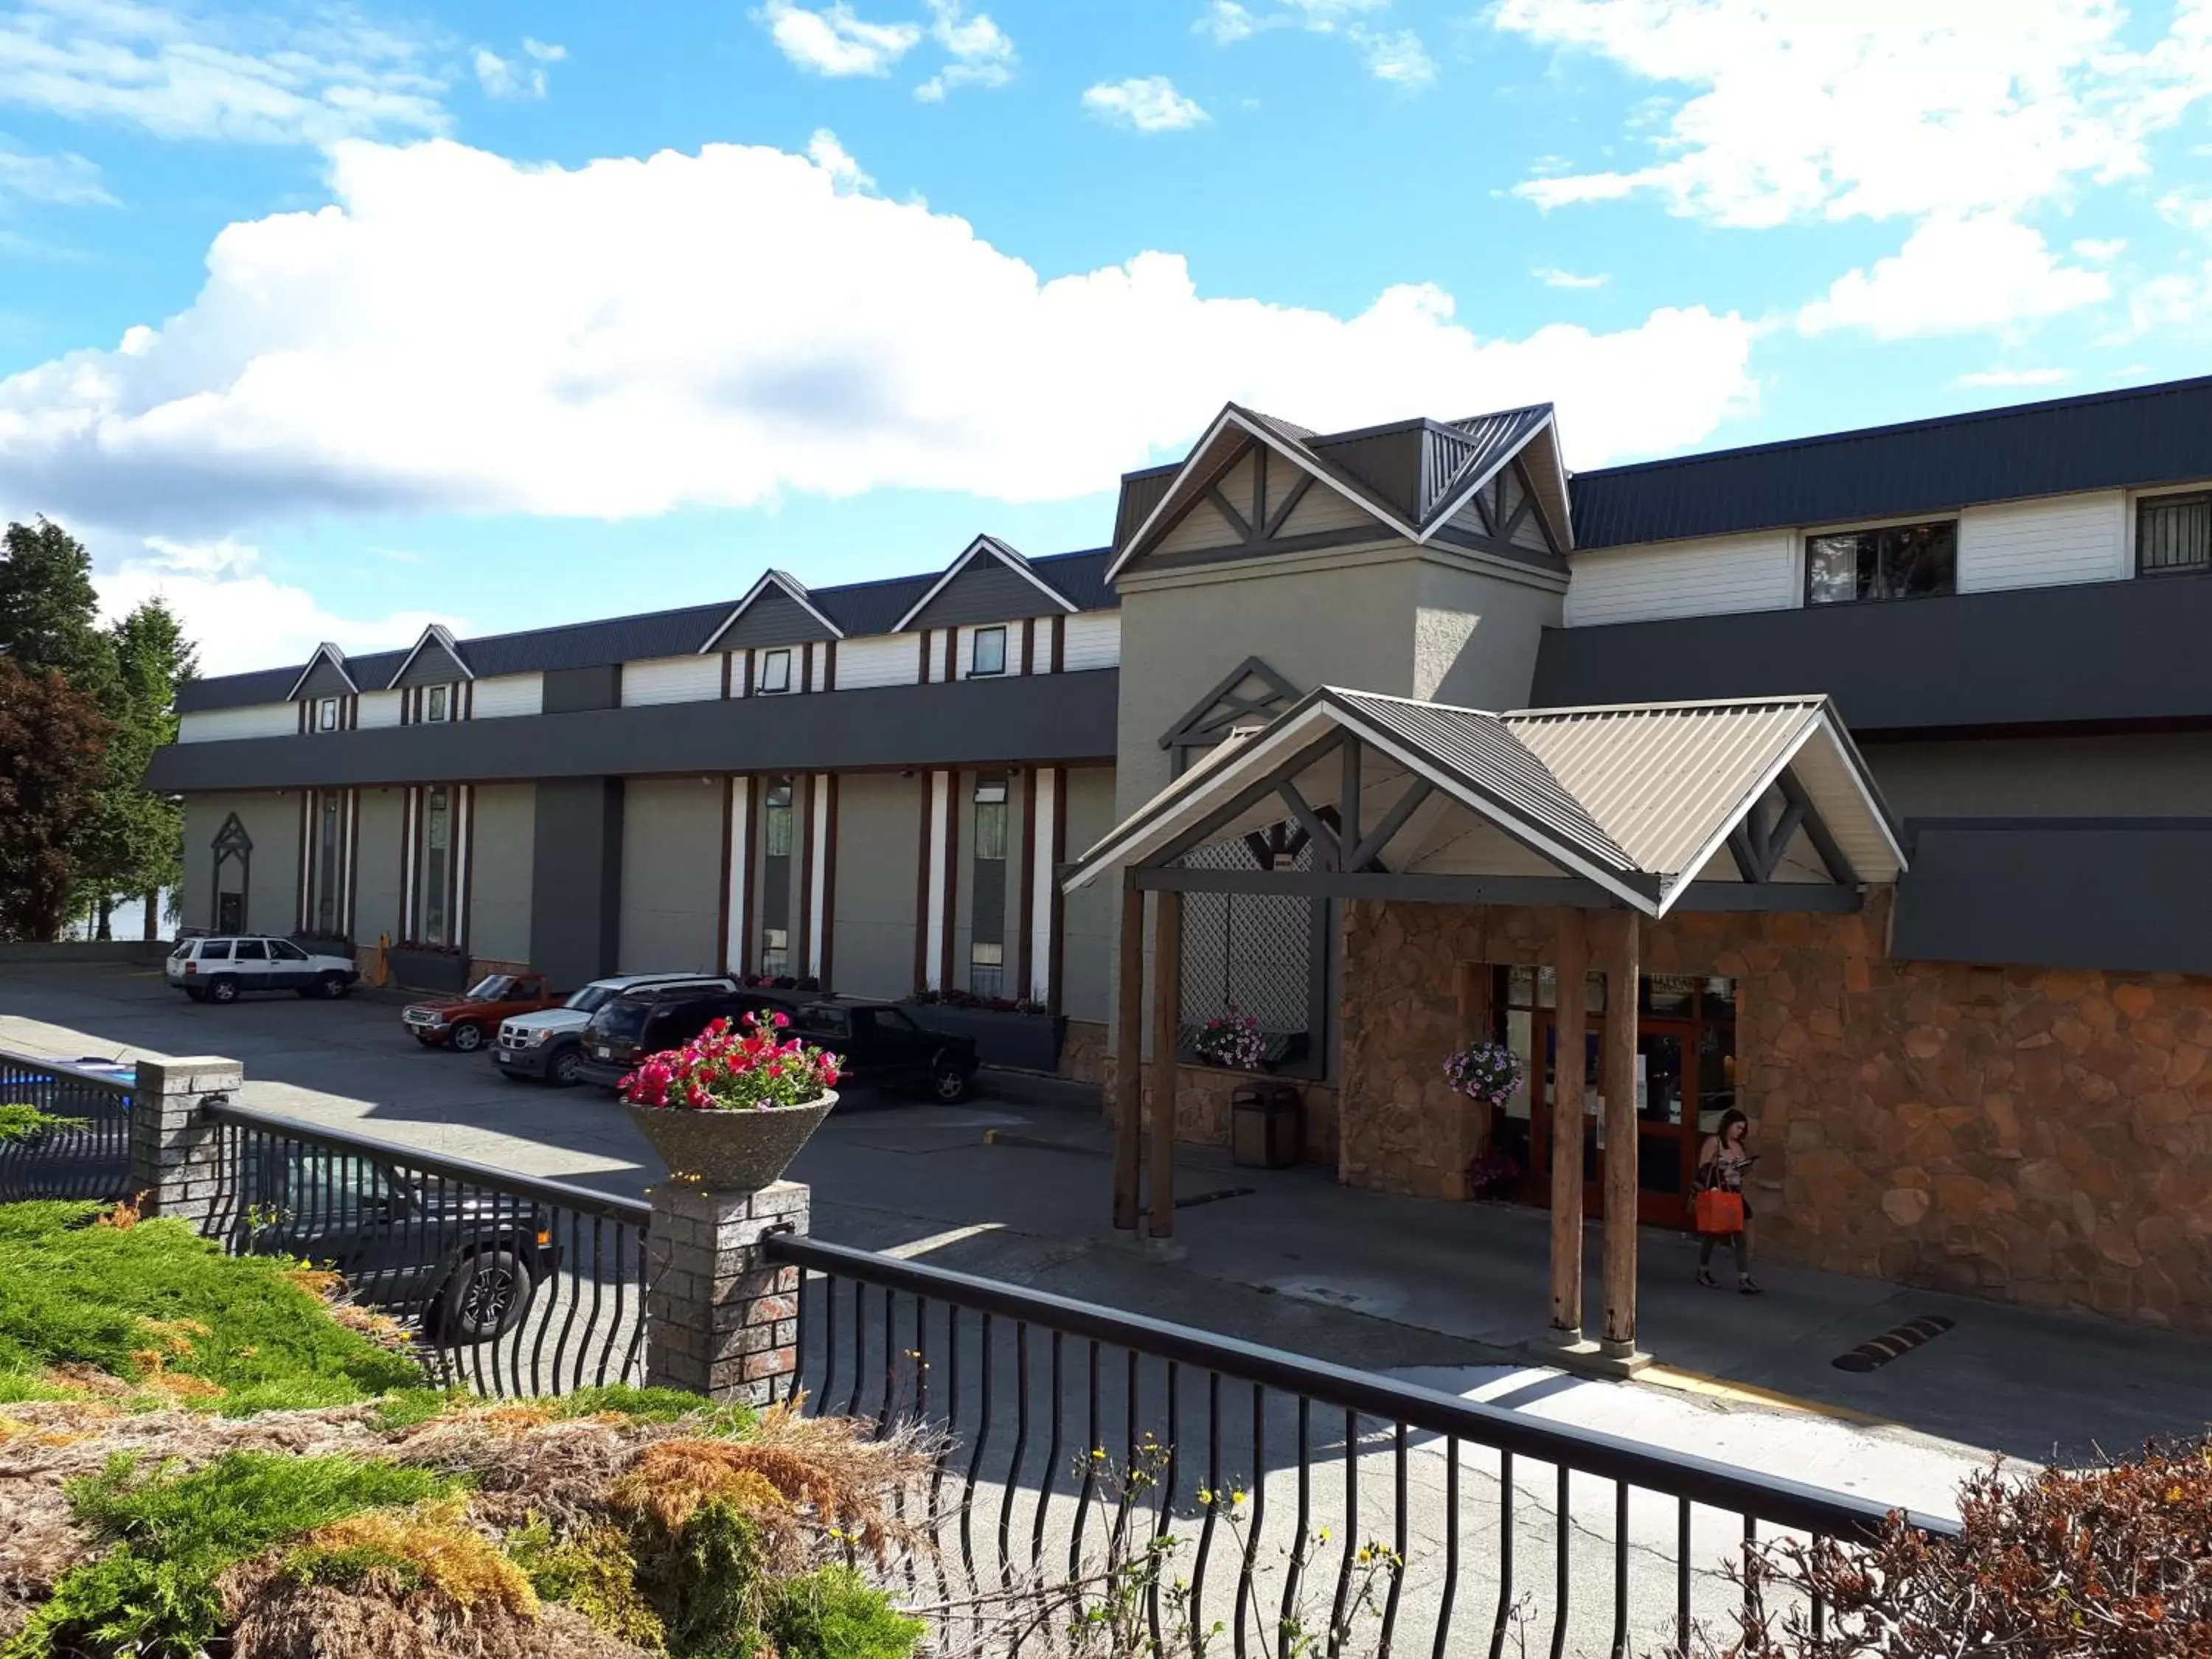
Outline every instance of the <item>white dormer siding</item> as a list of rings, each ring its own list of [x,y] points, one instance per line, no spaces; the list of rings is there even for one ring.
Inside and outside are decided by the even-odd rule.
[[[645,706],[715,699],[722,695],[723,658],[718,653],[628,662],[622,665],[621,701],[623,707]]]
[[[837,643],[836,660],[836,684],[838,690],[918,684],[920,677],[921,635],[910,634],[849,638]]]
[[[356,724],[358,728],[386,727],[397,726],[402,723],[403,704],[405,694],[399,691],[380,690],[362,692],[358,699]]]
[[[1062,668],[1066,672],[1118,667],[1119,661],[1121,619],[1118,611],[1085,612],[1066,617],[1063,624]]]
[[[299,729],[298,704],[287,702],[185,713],[179,717],[179,743],[228,740],[295,734]]]
[[[1791,608],[1802,603],[1800,537],[1795,531],[1770,531],[1750,535],[1602,549],[1575,553],[1564,609],[1564,623],[1570,627]]]
[[[478,720],[503,717],[536,715],[543,712],[544,676],[539,672],[480,678],[472,684],[469,707],[471,718]]]
[[[1958,581],[1961,592],[2117,580],[2130,574],[2128,561],[2127,505],[2124,491],[2112,490],[1968,508],[1959,517]]]

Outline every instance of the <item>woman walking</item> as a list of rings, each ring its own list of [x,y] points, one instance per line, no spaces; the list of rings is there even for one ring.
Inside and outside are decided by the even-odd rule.
[[[1748,1232],[1753,1211],[1742,1194],[1744,1176],[1756,1158],[1747,1149],[1748,1120],[1742,1112],[1731,1109],[1722,1115],[1715,1133],[1705,1138],[1698,1158],[1697,1193],[1734,1195],[1740,1217],[1735,1231],[1706,1230],[1702,1221],[1698,1284],[1707,1288],[1720,1288],[1710,1268],[1716,1247],[1725,1237],[1732,1246],[1739,1292],[1748,1296],[1762,1293],[1749,1273],[1750,1251]]]

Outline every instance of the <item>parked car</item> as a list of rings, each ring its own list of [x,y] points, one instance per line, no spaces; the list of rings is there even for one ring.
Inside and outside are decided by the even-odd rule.
[[[925,1030],[895,1002],[805,994],[796,1000],[787,993],[746,988],[731,995],[653,999],[625,997],[609,1003],[593,1015],[583,1037],[587,1052],[580,1066],[585,1078],[612,1088],[646,1056],[683,1045],[718,1017],[739,1020],[745,1012],[782,1013],[791,1018],[791,1033],[842,1057],[841,1080],[886,1090],[923,1089],[939,1102],[957,1103],[969,1095],[980,1060],[973,1039]]]
[[[690,989],[649,987],[611,999],[592,1013],[580,1039],[579,1078],[612,1089],[647,1055],[680,1047],[699,1035],[717,1018],[739,1022],[745,1014],[793,1013],[795,1005],[781,992],[756,989],[700,993]]]
[[[167,961],[167,982],[183,990],[193,1000],[227,1004],[250,992],[290,990],[303,997],[341,998],[360,980],[358,964],[350,957],[310,952],[288,939],[273,936],[225,935],[180,939]]]
[[[931,1030],[919,1025],[902,1006],[887,1000],[838,997],[815,999],[801,1005],[793,1018],[795,1034],[844,1058],[840,1079],[884,1089],[923,1089],[941,1103],[964,1101],[971,1091],[980,1058],[973,1038]]]
[[[278,1141],[262,1143],[249,1158],[230,1243],[234,1249],[279,1250],[336,1268],[358,1301],[397,1316],[417,1316],[432,1340],[453,1346],[486,1341],[514,1329],[561,1261],[550,1212],[530,1199],[437,1181],[422,1181],[374,1157]]]
[[[652,990],[660,994],[734,993],[738,988],[731,977],[691,974],[628,975],[594,981],[573,993],[560,1006],[502,1020],[491,1056],[501,1074],[564,1086],[579,1082],[584,1057],[583,1034],[592,1013],[610,1000],[629,992]]]
[[[506,1018],[559,1006],[562,1000],[542,973],[489,974],[459,996],[407,1005],[401,1016],[404,1028],[426,1047],[447,1046],[467,1054],[483,1048]]]

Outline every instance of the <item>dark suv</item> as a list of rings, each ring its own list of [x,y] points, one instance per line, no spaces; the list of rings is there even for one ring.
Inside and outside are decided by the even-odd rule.
[[[672,987],[635,990],[601,1004],[582,1031],[579,1079],[613,1089],[647,1056],[684,1046],[719,1018],[739,1024],[746,1013],[792,1015],[796,1005],[772,992],[752,990],[702,993],[692,988]]]
[[[923,1089],[939,1103],[954,1103],[967,1098],[980,1061],[973,1039],[921,1028],[901,1006],[888,1000],[837,997],[819,998],[801,1005],[794,1017],[793,1033],[843,1058],[841,1080],[884,1089]]]
[[[233,1249],[283,1252],[335,1267],[358,1301],[395,1316],[418,1316],[430,1340],[450,1346],[484,1342],[514,1329],[560,1262],[550,1212],[523,1196],[413,1176],[374,1156],[274,1141],[249,1152],[243,1172],[246,1191],[231,1226]]]

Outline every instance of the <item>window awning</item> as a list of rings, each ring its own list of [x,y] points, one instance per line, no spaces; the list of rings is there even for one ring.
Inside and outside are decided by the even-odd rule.
[[[1829,701],[1822,695],[1490,713],[1327,686],[1299,699],[1262,728],[1237,732],[1091,848],[1063,878],[1071,892],[1115,870],[1133,871],[1139,887],[1632,908],[1656,918],[1674,908],[1856,908],[1866,886],[1895,883],[1906,866],[1899,836],[1868,769]],[[1200,846],[1253,836],[1255,869],[1182,869],[1182,855]],[[1316,848],[1310,871],[1284,869],[1256,833],[1285,822]]]

